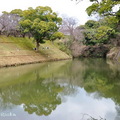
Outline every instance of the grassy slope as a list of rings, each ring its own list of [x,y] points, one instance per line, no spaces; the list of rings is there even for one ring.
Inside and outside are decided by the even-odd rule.
[[[0,36],[0,66],[14,65],[17,64],[23,64],[37,62],[41,62],[45,61],[54,60],[65,59],[70,58],[67,54],[59,50],[58,47],[57,47],[50,42],[51,41],[46,41],[46,43],[40,45],[40,49],[37,53],[35,50],[32,49],[35,48],[35,44],[32,39],[24,38],[8,37],[4,36]]]

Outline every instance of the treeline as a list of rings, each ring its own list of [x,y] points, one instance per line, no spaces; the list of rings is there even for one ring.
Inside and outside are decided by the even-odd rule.
[[[5,35],[9,36],[10,35],[21,37],[26,37],[24,36],[32,37],[34,38],[36,42],[36,47],[38,51],[39,45],[39,44],[44,42],[44,40],[48,40],[55,41],[53,40],[64,38],[64,33],[67,37],[67,40],[65,37],[64,42],[64,44],[69,48],[70,48],[72,43],[76,42],[77,40],[78,44],[92,45],[96,45],[111,44],[115,46],[120,46],[120,39],[119,41],[120,35],[120,11],[119,4],[120,6],[120,1],[106,0],[107,1],[101,0],[103,1],[94,0],[90,0],[93,4],[86,9],[86,11],[89,16],[97,14],[99,19],[97,21],[93,20],[89,20],[84,24],[86,25],[79,25],[78,27],[78,23],[76,19],[74,18],[65,17],[61,18],[54,12],[52,10],[50,7],[45,7],[39,6],[34,9],[30,7],[26,10],[17,9],[13,10],[9,13],[4,11],[2,15],[0,17],[0,35],[4,34]]]
[[[35,39],[36,43],[36,48],[38,51],[39,47],[39,44],[44,42],[44,40],[50,40],[52,41],[58,38],[59,39],[65,36],[62,34],[64,33],[58,32],[58,30],[62,22],[62,18],[58,17],[58,16],[55,12],[54,13],[50,7],[45,7],[39,6],[34,9],[31,7],[30,7],[26,10],[17,9],[13,10],[12,11],[8,13],[9,12],[3,12],[3,13],[0,17],[0,34],[3,34],[8,36],[11,35],[21,37],[26,37],[24,36],[33,37]]]

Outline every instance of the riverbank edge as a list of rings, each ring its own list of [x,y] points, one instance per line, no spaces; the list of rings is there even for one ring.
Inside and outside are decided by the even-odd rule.
[[[72,61],[72,57],[68,57],[70,58],[57,58],[44,60],[33,61],[31,62],[26,62],[16,63],[10,64],[0,65],[0,68],[4,68],[7,67],[5,68],[10,67],[14,67],[23,65],[34,64],[39,63],[50,62],[59,61],[66,60],[70,60],[71,59]]]

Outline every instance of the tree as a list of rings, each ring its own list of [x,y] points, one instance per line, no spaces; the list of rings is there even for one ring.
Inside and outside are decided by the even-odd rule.
[[[91,20],[88,20],[85,24],[85,28],[84,35],[85,39],[84,37],[84,44],[89,45],[101,44],[105,44],[109,43],[109,39],[112,37],[114,37],[115,31],[114,29],[108,26],[103,24],[103,26],[100,22],[101,25],[99,27],[96,23],[98,22],[96,21],[93,25],[93,20],[91,23]]]
[[[55,40],[56,40],[56,38],[60,39],[64,37],[64,34],[61,32],[54,32],[56,33],[52,34],[51,38],[50,38],[52,42]]]
[[[23,11],[20,9],[15,9],[11,11],[10,14],[15,14],[21,16],[22,16]]]
[[[8,24],[6,17],[7,19],[7,15],[1,15],[0,18],[0,36],[4,31],[5,29]]]
[[[116,30],[118,23],[118,21],[115,16],[105,16],[104,19],[100,19],[99,21],[100,25],[109,26],[111,28],[115,29],[117,32],[117,28]]]
[[[10,34],[11,34],[15,36],[16,36],[16,34],[18,31],[19,27],[17,26],[19,26],[20,16],[16,14],[9,13],[5,12],[3,12],[3,13],[0,17],[0,34],[7,34],[8,37]]]
[[[67,35],[70,35],[70,39],[74,41],[75,39],[75,37],[74,32],[77,24],[77,20],[75,18],[69,17],[63,17],[63,21],[59,31],[60,31]]]
[[[59,17],[58,17],[56,13],[52,11],[53,10],[49,7],[45,7],[39,6],[34,9],[31,7],[27,9],[29,10],[24,10],[22,16],[22,18],[20,22],[20,26],[24,33],[30,33],[35,40],[36,42],[36,48],[38,51],[39,47],[39,43],[43,43],[45,39],[46,40],[53,40],[53,35],[54,35],[54,39],[57,38],[63,37],[60,35],[62,34],[58,34],[56,35],[55,33],[58,31],[59,27],[60,23],[61,25],[62,19]]]
[[[92,28],[94,29],[99,27],[99,22],[94,20],[88,20],[85,24],[85,28],[89,29]]]
[[[89,16],[90,15],[91,15],[95,13],[99,13],[99,15],[109,16],[110,15],[117,15],[117,14],[120,10],[119,9],[114,12],[113,9],[115,6],[120,4],[120,1],[106,0],[99,1],[97,0],[91,0],[89,1],[94,3],[86,9],[86,10]]]
[[[118,21],[118,26],[120,23],[120,6],[119,8],[120,4],[120,0],[100,0],[102,1],[94,0],[89,0],[94,3],[86,9],[87,12],[89,16],[97,13],[102,16],[115,16]],[[118,10],[117,8],[115,12],[114,10],[115,6],[116,7],[118,7]]]
[[[102,19],[97,22],[97,21],[95,22],[91,20],[87,21],[87,23],[85,25],[85,29],[86,29],[84,33],[85,37],[85,42],[83,42],[87,45],[93,44],[91,45],[100,44],[105,44],[111,41],[111,43],[114,42],[109,39],[114,36],[115,33],[117,37],[117,32],[119,32],[120,24],[120,0],[90,0],[91,3],[92,1],[92,5],[89,6],[86,10],[86,11],[89,16],[97,14],[99,14]],[[75,0],[78,2],[80,2],[80,0]],[[119,45],[118,42],[117,45]],[[119,38],[119,33],[118,36]]]

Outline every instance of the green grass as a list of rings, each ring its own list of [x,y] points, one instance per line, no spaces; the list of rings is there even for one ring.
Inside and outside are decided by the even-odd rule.
[[[32,38],[30,39],[26,37],[27,38],[15,37],[11,37],[13,36],[8,37],[1,35],[0,36],[0,66],[4,66],[14,64],[16,65],[17,64],[31,63],[39,61],[44,61],[55,60],[66,59],[70,58],[70,56],[60,50],[59,47],[53,44],[49,41],[47,41],[43,44],[40,44],[40,46],[39,51],[36,51],[32,48],[35,48],[35,42]]]
[[[11,37],[13,36],[8,37],[4,36],[0,36],[0,48],[2,48],[2,50],[11,50],[12,49],[13,50],[17,48],[20,49],[32,50],[35,46],[35,44],[33,44],[33,39],[30,39],[26,37],[27,38],[17,37]]]
[[[58,45],[51,43],[51,41],[46,41],[45,44],[41,44],[40,50],[40,54],[41,53],[47,57],[54,58],[62,58],[63,57],[64,58],[68,56],[66,53],[60,50]],[[48,50],[47,48],[48,46]]]

